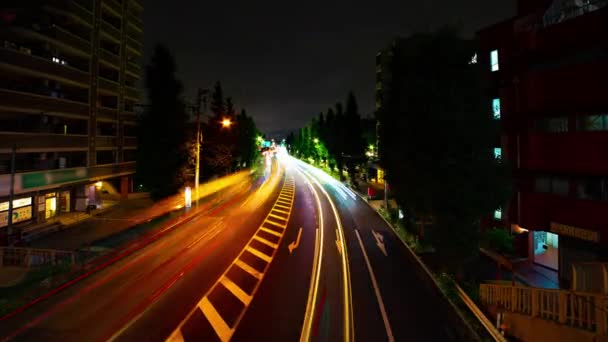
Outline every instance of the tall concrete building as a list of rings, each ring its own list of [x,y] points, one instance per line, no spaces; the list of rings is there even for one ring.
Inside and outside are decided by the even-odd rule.
[[[137,145],[135,108],[141,97],[137,87],[141,74],[143,24],[141,18],[143,7],[141,0],[11,0],[0,3],[0,237],[5,236],[8,220],[8,200],[10,185],[11,161],[15,147],[14,207],[13,220],[17,234],[27,235],[28,228],[53,221],[56,217],[68,212],[86,210],[89,206],[101,206],[101,193],[118,192],[124,196],[132,186]]]
[[[605,85],[608,71],[608,1],[538,0],[519,0],[515,17],[483,29],[478,34],[480,43],[479,62],[484,66],[489,98],[488,111],[502,126],[502,138],[494,151],[512,164],[515,187],[511,201],[502,211],[494,213],[496,224],[502,223],[523,237],[520,252],[527,255],[530,261],[557,271],[564,286],[572,282],[572,264],[583,262],[608,261],[608,138],[608,98]]]

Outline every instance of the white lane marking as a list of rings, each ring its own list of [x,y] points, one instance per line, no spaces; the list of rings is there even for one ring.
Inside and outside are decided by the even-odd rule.
[[[263,276],[263,274],[244,262],[240,260],[236,260],[235,264],[248,273],[258,279],[261,279]]]
[[[362,241],[359,233],[357,229],[355,229],[355,233],[359,242],[360,247],[363,253],[372,283],[384,323],[385,328],[389,342],[394,342],[394,338],[382,298],[381,294],[379,290],[375,275],[370,262]]]
[[[244,249],[259,258],[267,262],[268,263],[272,260],[271,256],[269,256],[262,252],[250,246],[248,246]]]
[[[279,223],[278,222],[267,219],[263,222],[271,224],[278,227],[285,229],[286,227],[286,225]]]
[[[254,239],[272,248],[276,249],[278,245],[269,241],[268,240],[261,237],[255,234]]]
[[[212,327],[219,337],[221,341],[228,341],[232,333],[231,329],[215,308],[211,302],[205,296],[200,303],[199,307],[208,320]]]
[[[372,236],[373,234],[375,241],[376,239],[376,244],[380,249],[382,253],[386,256],[387,256],[387,251],[385,245],[384,246],[383,236],[381,233],[377,232],[372,229]]]
[[[231,280],[228,277],[224,276],[221,280],[222,285],[227,289],[244,304],[247,305],[251,302],[251,296],[249,295],[236,284]]]
[[[275,231],[271,229],[264,227],[260,227],[260,230],[266,232],[275,236],[280,237],[282,236],[282,234]]]

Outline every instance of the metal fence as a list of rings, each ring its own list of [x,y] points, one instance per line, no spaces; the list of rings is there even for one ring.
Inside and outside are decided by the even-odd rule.
[[[37,267],[51,265],[71,265],[76,263],[76,253],[69,251],[42,249],[9,247],[0,247],[0,267],[24,267],[28,268],[33,267]]]

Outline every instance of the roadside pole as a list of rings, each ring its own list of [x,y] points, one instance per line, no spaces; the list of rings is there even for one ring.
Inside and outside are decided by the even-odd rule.
[[[7,228],[7,240],[9,246],[12,246],[14,242],[13,239],[13,233],[14,235],[12,224],[13,226],[13,210],[14,190],[14,186],[16,155],[16,145],[12,145],[11,162],[11,172],[10,177],[9,198]]]

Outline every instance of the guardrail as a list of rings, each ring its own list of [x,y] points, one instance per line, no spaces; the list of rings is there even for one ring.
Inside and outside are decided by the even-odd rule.
[[[608,296],[600,294],[565,290],[544,289],[531,287],[494,284],[481,284],[480,289],[480,301],[487,306],[496,306],[500,309],[507,310],[511,312],[556,322],[560,324],[593,332],[604,336],[608,335]]]
[[[572,263],[572,290],[577,291],[583,291],[603,294],[608,296],[608,263],[593,262]]]
[[[76,261],[76,254],[71,251],[56,250],[12,247],[0,247],[0,267],[5,267],[9,266],[18,267],[26,267],[26,268],[43,266],[45,265],[74,264]]]

